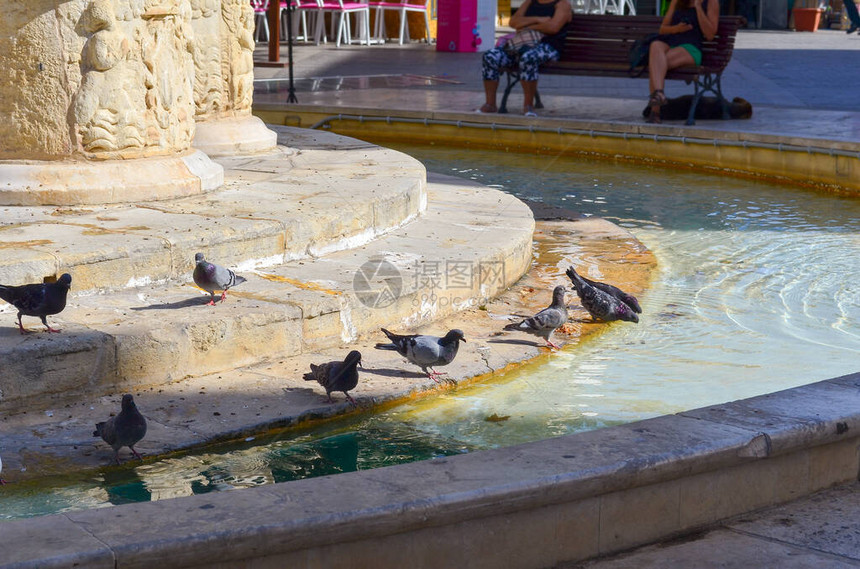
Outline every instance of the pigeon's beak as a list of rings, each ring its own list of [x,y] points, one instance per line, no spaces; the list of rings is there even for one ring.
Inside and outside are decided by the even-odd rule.
[[[465,343],[466,343],[466,339],[463,337],[459,339],[461,340],[461,341]]]

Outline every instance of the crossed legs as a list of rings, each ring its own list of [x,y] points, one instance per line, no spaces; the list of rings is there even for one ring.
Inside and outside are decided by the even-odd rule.
[[[650,46],[649,57],[649,103],[651,110],[648,122],[660,122],[660,107],[666,103],[666,97],[663,91],[667,72],[672,69],[686,65],[695,65],[693,57],[687,50],[681,47],[671,47],[663,41],[653,41]]]

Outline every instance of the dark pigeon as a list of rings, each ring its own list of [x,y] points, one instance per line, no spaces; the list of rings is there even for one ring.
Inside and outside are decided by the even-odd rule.
[[[302,377],[307,381],[316,381],[325,388],[328,402],[332,404],[331,391],[342,391],[350,402],[357,406],[356,402],[347,392],[357,386],[359,376],[357,368],[361,363],[361,355],[359,351],[354,350],[349,352],[343,362],[337,361],[326,362],[320,365],[310,364],[311,371]]]
[[[120,413],[104,422],[97,423],[93,436],[100,437],[114,449],[114,461],[119,465],[119,449],[124,446],[128,446],[135,457],[142,460],[141,455],[134,449],[134,445],[140,441],[145,435],[147,430],[147,424],[145,419],[138,409],[131,394],[125,394],[122,398],[121,409]]]
[[[196,265],[193,274],[193,280],[198,287],[210,293],[211,297],[210,302],[206,305],[215,306],[215,296],[214,292],[218,290],[222,291],[221,297],[221,301],[225,301],[227,289],[247,281],[244,277],[238,276],[231,270],[206,261],[202,253],[196,253],[195,258]]]
[[[571,280],[581,301],[582,306],[587,310],[594,320],[611,321],[620,320],[638,323],[639,319],[632,307],[612,295],[590,284],[577,274],[572,266],[565,272]]]
[[[632,310],[640,315],[642,311],[637,299],[633,295],[629,294],[614,286],[609,284],[591,280],[584,276],[579,275],[582,280],[591,285],[613,296],[628,305]],[[575,272],[572,266],[569,270]]]
[[[433,367],[443,366],[451,363],[457,355],[460,341],[465,342],[464,333],[458,329],[452,329],[443,337],[424,335],[399,335],[382,328],[383,333],[388,337],[391,343],[378,343],[375,347],[379,349],[396,351],[410,362],[420,367],[430,378],[439,383],[438,376],[444,375],[444,372],[436,372]]]
[[[57,333],[61,331],[47,325],[46,316],[58,314],[65,308],[67,296],[71,282],[71,276],[67,273],[63,273],[55,283],[42,283],[13,286],[0,285],[0,298],[16,307],[18,311],[19,328],[22,334],[28,333],[21,321],[23,315],[39,317],[49,332]]]
[[[566,306],[564,299],[565,293],[565,286],[556,286],[553,291],[553,298],[552,302],[548,307],[543,309],[533,316],[519,322],[506,325],[503,329],[511,331],[515,330],[529,333],[544,339],[550,347],[558,349],[561,348],[550,340],[555,330],[562,326],[567,322],[568,316]]]

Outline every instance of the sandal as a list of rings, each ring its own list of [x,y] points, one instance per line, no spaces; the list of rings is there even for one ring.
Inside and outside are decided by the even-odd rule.
[[[661,124],[662,122],[660,114],[660,105],[652,105],[650,108],[650,112],[646,120],[647,123],[654,124]]]
[[[651,107],[658,106],[662,106],[667,104],[668,100],[664,93],[663,89],[657,89],[650,94],[648,103]]]
[[[477,112],[485,114],[497,113],[498,111],[497,107],[495,105],[491,105],[488,103],[486,103],[480,107],[477,111]]]
[[[524,116],[527,117],[538,117],[538,116],[535,112],[532,106],[527,106],[524,110]]]

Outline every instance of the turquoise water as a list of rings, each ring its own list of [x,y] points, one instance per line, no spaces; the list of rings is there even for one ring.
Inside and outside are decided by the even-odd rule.
[[[0,490],[0,519],[232,489],[380,466],[512,444],[612,425],[773,391],[858,371],[860,357],[860,200],[743,179],[599,161],[403,146],[398,147],[424,161],[430,171],[468,178],[522,197],[606,218],[628,229],[655,253],[660,266],[651,288],[640,298],[645,312],[639,325],[613,325],[595,341],[554,355],[548,364],[527,367],[490,384],[448,392],[438,398],[403,405],[383,413],[307,433],[285,435],[219,447],[151,463],[84,474],[78,478],[11,485]],[[487,421],[494,414],[506,420]]]

